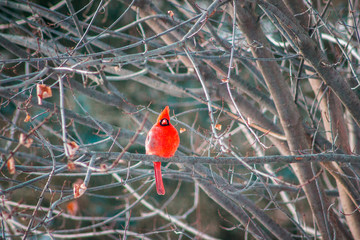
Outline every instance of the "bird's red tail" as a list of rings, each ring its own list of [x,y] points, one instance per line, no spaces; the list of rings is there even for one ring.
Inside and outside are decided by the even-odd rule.
[[[164,195],[165,193],[165,191],[162,178],[161,169],[161,162],[153,162],[154,166],[155,176],[156,185],[157,193],[160,195]]]

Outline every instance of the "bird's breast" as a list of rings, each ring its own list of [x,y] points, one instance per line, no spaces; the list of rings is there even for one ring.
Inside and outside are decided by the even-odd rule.
[[[179,143],[179,136],[177,131],[171,124],[170,126],[164,127],[154,126],[149,132],[147,136],[146,143],[145,141],[146,154],[153,155],[155,155],[163,157],[172,157],[175,153],[178,147]]]

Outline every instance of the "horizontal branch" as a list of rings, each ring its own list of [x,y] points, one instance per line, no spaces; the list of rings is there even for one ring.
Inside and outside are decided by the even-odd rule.
[[[280,163],[297,163],[320,162],[330,162],[353,163],[360,163],[360,156],[341,154],[308,154],[306,155],[280,156],[280,155],[273,156],[251,157],[245,157],[241,159],[248,164],[257,164]],[[157,156],[141,154],[125,153],[122,158],[122,160],[130,161],[159,162],[183,163],[192,164],[205,164],[228,165],[230,164],[235,165],[240,165],[241,163],[239,160],[233,157],[209,157],[187,156],[176,156],[169,158],[162,158]],[[98,157],[112,159],[116,159],[119,153],[94,153]]]
[[[249,164],[259,164],[282,163],[288,164],[293,163],[325,162],[351,163],[360,164],[360,156],[355,155],[337,154],[330,154],[309,154],[299,155],[281,156],[281,155],[253,157],[243,157],[242,160]],[[189,156],[176,156],[169,158],[164,158],[153,155],[139,154],[131,153],[127,152],[122,156],[121,160],[132,161],[154,162],[176,163],[199,164],[229,165],[240,165],[241,163],[236,157],[211,157]],[[95,156],[98,158],[105,158],[111,160],[115,159],[121,154],[116,152],[109,153],[107,152],[84,152],[85,155],[91,156]],[[18,152],[13,155],[20,158],[22,157],[31,158],[31,154],[27,153]],[[0,152],[5,153],[9,153],[4,149],[0,148]],[[40,161],[42,158],[38,156],[33,157]]]

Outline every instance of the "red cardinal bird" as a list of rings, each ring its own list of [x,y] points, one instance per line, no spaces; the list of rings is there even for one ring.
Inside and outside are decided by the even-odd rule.
[[[178,132],[174,126],[170,123],[169,108],[167,105],[159,116],[158,115],[157,121],[153,126],[148,133],[145,144],[146,154],[151,155],[156,155],[162,157],[172,157],[176,151],[179,145],[180,140]],[[155,177],[157,193],[160,195],[164,195],[165,193],[161,172],[161,162],[153,162],[154,164]]]

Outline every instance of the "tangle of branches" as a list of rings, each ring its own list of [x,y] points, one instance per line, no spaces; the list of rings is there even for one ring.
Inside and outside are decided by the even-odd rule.
[[[359,0],[325,1],[256,0],[213,0],[209,1],[177,0],[160,1],[142,0],[53,0],[49,1],[9,0],[0,2],[0,209],[1,239],[224,239],[358,239],[360,235],[360,80],[360,65]],[[167,158],[145,155],[145,137],[160,111],[167,105],[171,108],[171,121],[180,133],[180,146],[174,157]],[[166,193],[163,197],[156,194],[152,161],[161,161]]]

